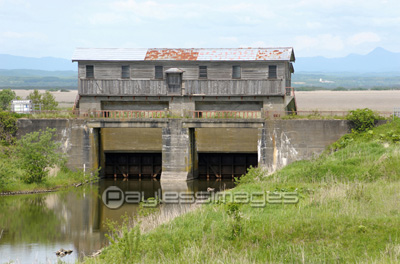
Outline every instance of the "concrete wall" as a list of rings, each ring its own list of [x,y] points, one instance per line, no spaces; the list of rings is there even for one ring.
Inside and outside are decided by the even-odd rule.
[[[120,121],[116,120],[108,122],[91,121],[76,119],[19,119],[17,136],[20,137],[28,133],[49,127],[57,130],[56,140],[62,144],[62,149],[68,156],[68,167],[82,169],[83,167],[95,169],[104,164],[104,152],[115,152],[119,151],[130,152],[157,152],[162,151],[163,164],[162,181],[169,180],[187,180],[197,176],[197,152],[258,153],[259,165],[271,171],[278,169],[294,161],[306,159],[319,154],[329,145],[346,133],[350,132],[350,122],[343,120],[270,120],[263,122],[259,120],[229,120],[217,119],[213,120],[189,119],[173,119]]]
[[[91,110],[139,110],[144,111],[159,110],[157,111],[169,110],[175,116],[187,117],[191,112],[196,110],[201,111],[259,111],[263,110],[268,111],[285,111],[287,103],[286,97],[280,96],[196,96],[112,96],[81,96],[79,103],[79,109],[82,113]]]
[[[61,143],[61,150],[68,155],[68,161],[67,166],[71,168],[82,169],[85,165],[85,168],[89,169],[98,165],[99,164],[93,164],[93,159],[92,154],[97,152],[95,141],[96,141],[94,131],[92,128],[87,128],[85,120],[71,119],[18,119],[18,128],[17,137],[19,138],[24,135],[35,131],[44,130],[48,127],[56,129],[56,135],[55,140]]]
[[[270,171],[274,171],[295,161],[300,160],[307,159],[320,154],[325,150],[327,146],[339,139],[343,135],[350,132],[350,122],[345,120],[271,120],[265,122],[265,127],[259,130],[258,153],[259,151],[259,165],[266,168]]]
[[[197,148],[198,152],[207,153],[257,153],[257,147],[258,129],[250,128],[196,128],[196,140]]]
[[[101,141],[104,152],[144,152],[161,153],[162,149],[162,128],[118,128],[114,129],[110,128],[102,128],[101,131]]]

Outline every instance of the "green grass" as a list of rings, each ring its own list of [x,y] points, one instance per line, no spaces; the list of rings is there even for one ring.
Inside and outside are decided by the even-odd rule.
[[[13,146],[4,147],[0,145],[0,193],[3,192],[30,191],[47,190],[64,186],[67,186],[88,180],[91,176],[86,175],[81,171],[74,171],[64,168],[58,170],[47,177],[40,183],[24,183],[24,170],[20,168],[20,162],[14,154]]]
[[[94,259],[86,259],[87,263],[260,263],[400,263],[400,145],[397,140],[385,139],[385,135],[392,135],[400,131],[400,120],[377,128],[370,132],[344,137],[348,142],[337,150],[335,145],[319,157],[312,160],[296,162],[269,176],[259,169],[252,169],[231,192],[256,191],[297,191],[301,200],[296,204],[268,204],[263,208],[254,208],[247,204],[209,204],[160,226],[145,234],[127,233],[121,241],[106,248],[100,256]],[[123,243],[130,236],[135,245]]]

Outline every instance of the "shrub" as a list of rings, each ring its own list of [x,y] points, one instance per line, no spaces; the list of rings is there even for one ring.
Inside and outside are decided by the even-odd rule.
[[[43,181],[48,174],[48,168],[54,167],[58,165],[62,166],[65,162],[65,158],[64,154],[57,151],[61,145],[53,141],[55,129],[47,128],[45,131],[33,132],[26,135],[17,141],[17,154],[21,161],[21,168],[25,170],[25,174],[24,181],[27,183],[39,183]]]
[[[17,131],[17,118],[12,114],[8,112],[1,112],[0,110],[0,144],[5,145],[9,145],[15,142],[15,135]]]
[[[353,126],[354,131],[359,132],[363,132],[371,129],[375,126],[375,122],[380,119],[379,115],[378,115],[370,109],[366,108],[362,109],[358,109],[349,111],[349,113],[346,117],[346,119],[353,122]]]
[[[10,108],[10,103],[14,98],[15,100],[16,96],[15,92],[10,89],[6,89],[1,91],[0,92],[0,110],[9,110]]]
[[[41,94],[38,90],[34,90],[33,92],[28,95],[26,99],[32,101],[32,104],[36,105],[40,105],[42,106],[42,110],[56,110],[58,106],[58,104],[55,99],[53,95],[48,91],[47,91],[43,94]]]

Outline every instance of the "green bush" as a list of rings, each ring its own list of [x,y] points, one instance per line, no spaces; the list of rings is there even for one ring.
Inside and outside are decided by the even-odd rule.
[[[17,118],[12,114],[8,112],[6,112],[0,111],[0,144],[5,145],[9,145],[13,143],[14,143],[17,130]]]
[[[60,145],[54,142],[53,140],[55,129],[50,129],[48,128],[44,131],[34,132],[27,134],[19,140],[17,142],[17,155],[19,156],[21,164],[21,168],[25,170],[25,174],[24,181],[27,183],[39,183],[43,181],[48,174],[48,168],[54,167],[58,165],[62,166],[65,162],[65,157],[63,153],[58,152]]]
[[[10,171],[9,171],[7,166],[1,161],[0,162],[0,189],[6,188],[5,187],[8,181],[8,178]]]
[[[5,89],[1,91],[0,92],[0,110],[9,110],[10,108],[10,103],[14,98],[15,100],[16,96],[15,92],[10,89]]]
[[[58,101],[57,103],[53,95],[48,91],[47,91],[43,94],[41,94],[38,90],[34,90],[33,92],[28,95],[26,99],[32,101],[32,104],[41,105],[42,107],[41,111],[42,110],[56,110],[58,106]]]
[[[371,129],[375,126],[375,122],[380,119],[379,115],[370,109],[366,108],[362,109],[358,109],[349,111],[349,113],[346,117],[346,119],[353,122],[354,127],[354,131],[359,132],[363,132]]]

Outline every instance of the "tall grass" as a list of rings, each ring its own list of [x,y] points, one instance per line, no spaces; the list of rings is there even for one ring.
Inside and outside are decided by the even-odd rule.
[[[390,136],[400,131],[400,122],[398,121],[376,128],[370,132],[351,135],[351,141],[348,136],[339,141],[347,140],[346,144],[333,145],[321,156],[312,160],[293,163],[275,174],[268,175],[260,169],[252,169],[231,192],[260,191],[297,191],[301,200],[296,204],[268,204],[262,208],[255,208],[248,204],[233,204],[215,203],[206,205],[155,228],[146,233],[135,233],[139,238],[134,253],[121,257],[121,244],[114,244],[106,248],[100,256],[94,259],[86,259],[90,263],[118,263],[122,262],[137,263],[396,263],[400,262],[400,167],[400,144]]]

